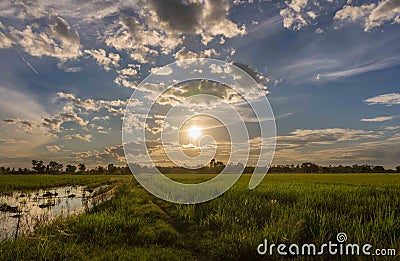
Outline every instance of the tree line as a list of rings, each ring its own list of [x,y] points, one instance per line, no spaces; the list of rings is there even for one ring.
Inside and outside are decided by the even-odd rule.
[[[51,161],[47,164],[41,160],[32,160],[32,168],[20,168],[0,167],[0,174],[115,174],[115,175],[119,174],[123,175],[128,174],[132,174],[127,166],[114,166],[114,164],[108,164],[108,166],[98,166],[89,170],[84,163],[80,163],[76,165],[69,164],[64,167],[64,165],[55,161]]]
[[[86,168],[85,163],[80,163],[76,165],[69,164],[64,167],[64,165],[55,161],[51,161],[47,164],[41,160],[32,160],[32,168],[20,168],[0,167],[0,174],[103,174],[122,175],[131,174],[131,170],[140,173],[149,171],[148,167],[136,164],[132,164],[130,169],[128,166],[116,166],[113,164],[109,164],[106,166],[100,166],[90,169]],[[273,165],[269,168],[268,173],[400,173],[400,166],[398,166],[394,169],[386,169],[382,166],[375,166],[366,164],[362,165],[355,164],[350,166],[336,165],[322,166],[309,162],[295,165]],[[232,166],[227,166],[220,162],[212,162],[207,166],[201,167],[197,169],[192,169],[176,166],[167,167],[165,166],[159,166],[157,167],[160,172],[164,174],[189,174],[220,173],[225,167],[232,168]],[[252,166],[240,167],[240,163],[234,167],[239,167],[238,169],[244,169],[244,173],[253,173],[255,167]]]
[[[400,166],[398,166],[394,169],[386,169],[382,166],[375,166],[366,164],[362,165],[355,164],[350,166],[348,165],[344,166],[342,165],[332,166],[334,165],[324,166],[320,166],[316,164],[310,162],[306,162],[301,164],[295,165],[275,165],[270,167],[269,172],[274,173],[400,173]]]

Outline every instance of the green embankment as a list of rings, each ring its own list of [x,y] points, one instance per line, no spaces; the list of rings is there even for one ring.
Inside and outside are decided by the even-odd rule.
[[[96,187],[101,185],[110,184],[117,182],[122,179],[131,178],[131,175],[124,176],[118,175],[46,175],[43,174],[39,175],[0,175],[0,192],[5,193],[15,191],[26,191],[44,188],[48,188],[64,186],[76,185],[80,185],[92,187]]]

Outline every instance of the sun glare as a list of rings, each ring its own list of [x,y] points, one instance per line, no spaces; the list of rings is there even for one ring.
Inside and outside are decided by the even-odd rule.
[[[191,127],[188,131],[188,135],[193,139],[195,139],[199,138],[200,134],[201,136],[201,129],[199,127],[195,126]]]

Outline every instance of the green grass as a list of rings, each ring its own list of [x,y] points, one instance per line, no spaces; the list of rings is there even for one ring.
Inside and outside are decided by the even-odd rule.
[[[400,175],[390,174],[346,174],[330,175],[270,174],[255,190],[248,190],[249,174],[242,177],[236,185],[223,195],[211,201],[194,205],[179,205],[166,202],[154,197],[145,191],[135,182],[124,182],[118,189],[114,198],[97,206],[85,214],[65,219],[61,219],[38,228],[34,234],[21,238],[15,242],[5,241],[0,243],[0,260],[92,260],[249,260],[260,259],[255,248],[266,239],[271,243],[313,243],[318,245],[335,240],[337,233],[344,232],[348,235],[348,243],[370,244],[375,248],[394,248],[400,253]],[[191,177],[184,175],[180,178],[189,183]],[[203,181],[201,176],[191,175],[198,182]],[[172,175],[176,179],[180,179],[178,175]],[[276,254],[272,259],[280,259]],[[331,256],[322,256],[326,260]]]
[[[19,191],[26,191],[38,189],[42,189],[55,187],[75,185],[79,185],[91,187],[96,187],[102,185],[108,184],[112,184],[122,179],[131,178],[131,175],[124,176],[118,175],[45,175],[0,175],[0,192],[6,193],[18,190]]]

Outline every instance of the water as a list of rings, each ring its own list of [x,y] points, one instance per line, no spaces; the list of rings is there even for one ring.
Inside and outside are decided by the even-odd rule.
[[[18,211],[9,208],[7,212],[0,211],[0,240],[15,237],[17,227],[18,219],[20,219],[20,223],[18,231],[19,235],[32,232],[37,224],[47,222],[58,217],[68,217],[68,216],[82,213],[100,201],[106,200],[111,197],[111,193],[106,193],[107,195],[98,196],[93,198],[92,196],[100,187],[91,190],[81,186],[68,186],[55,188],[48,190],[41,189],[27,193],[15,192],[8,194],[0,194],[0,206],[6,204],[12,207],[18,207]]]

